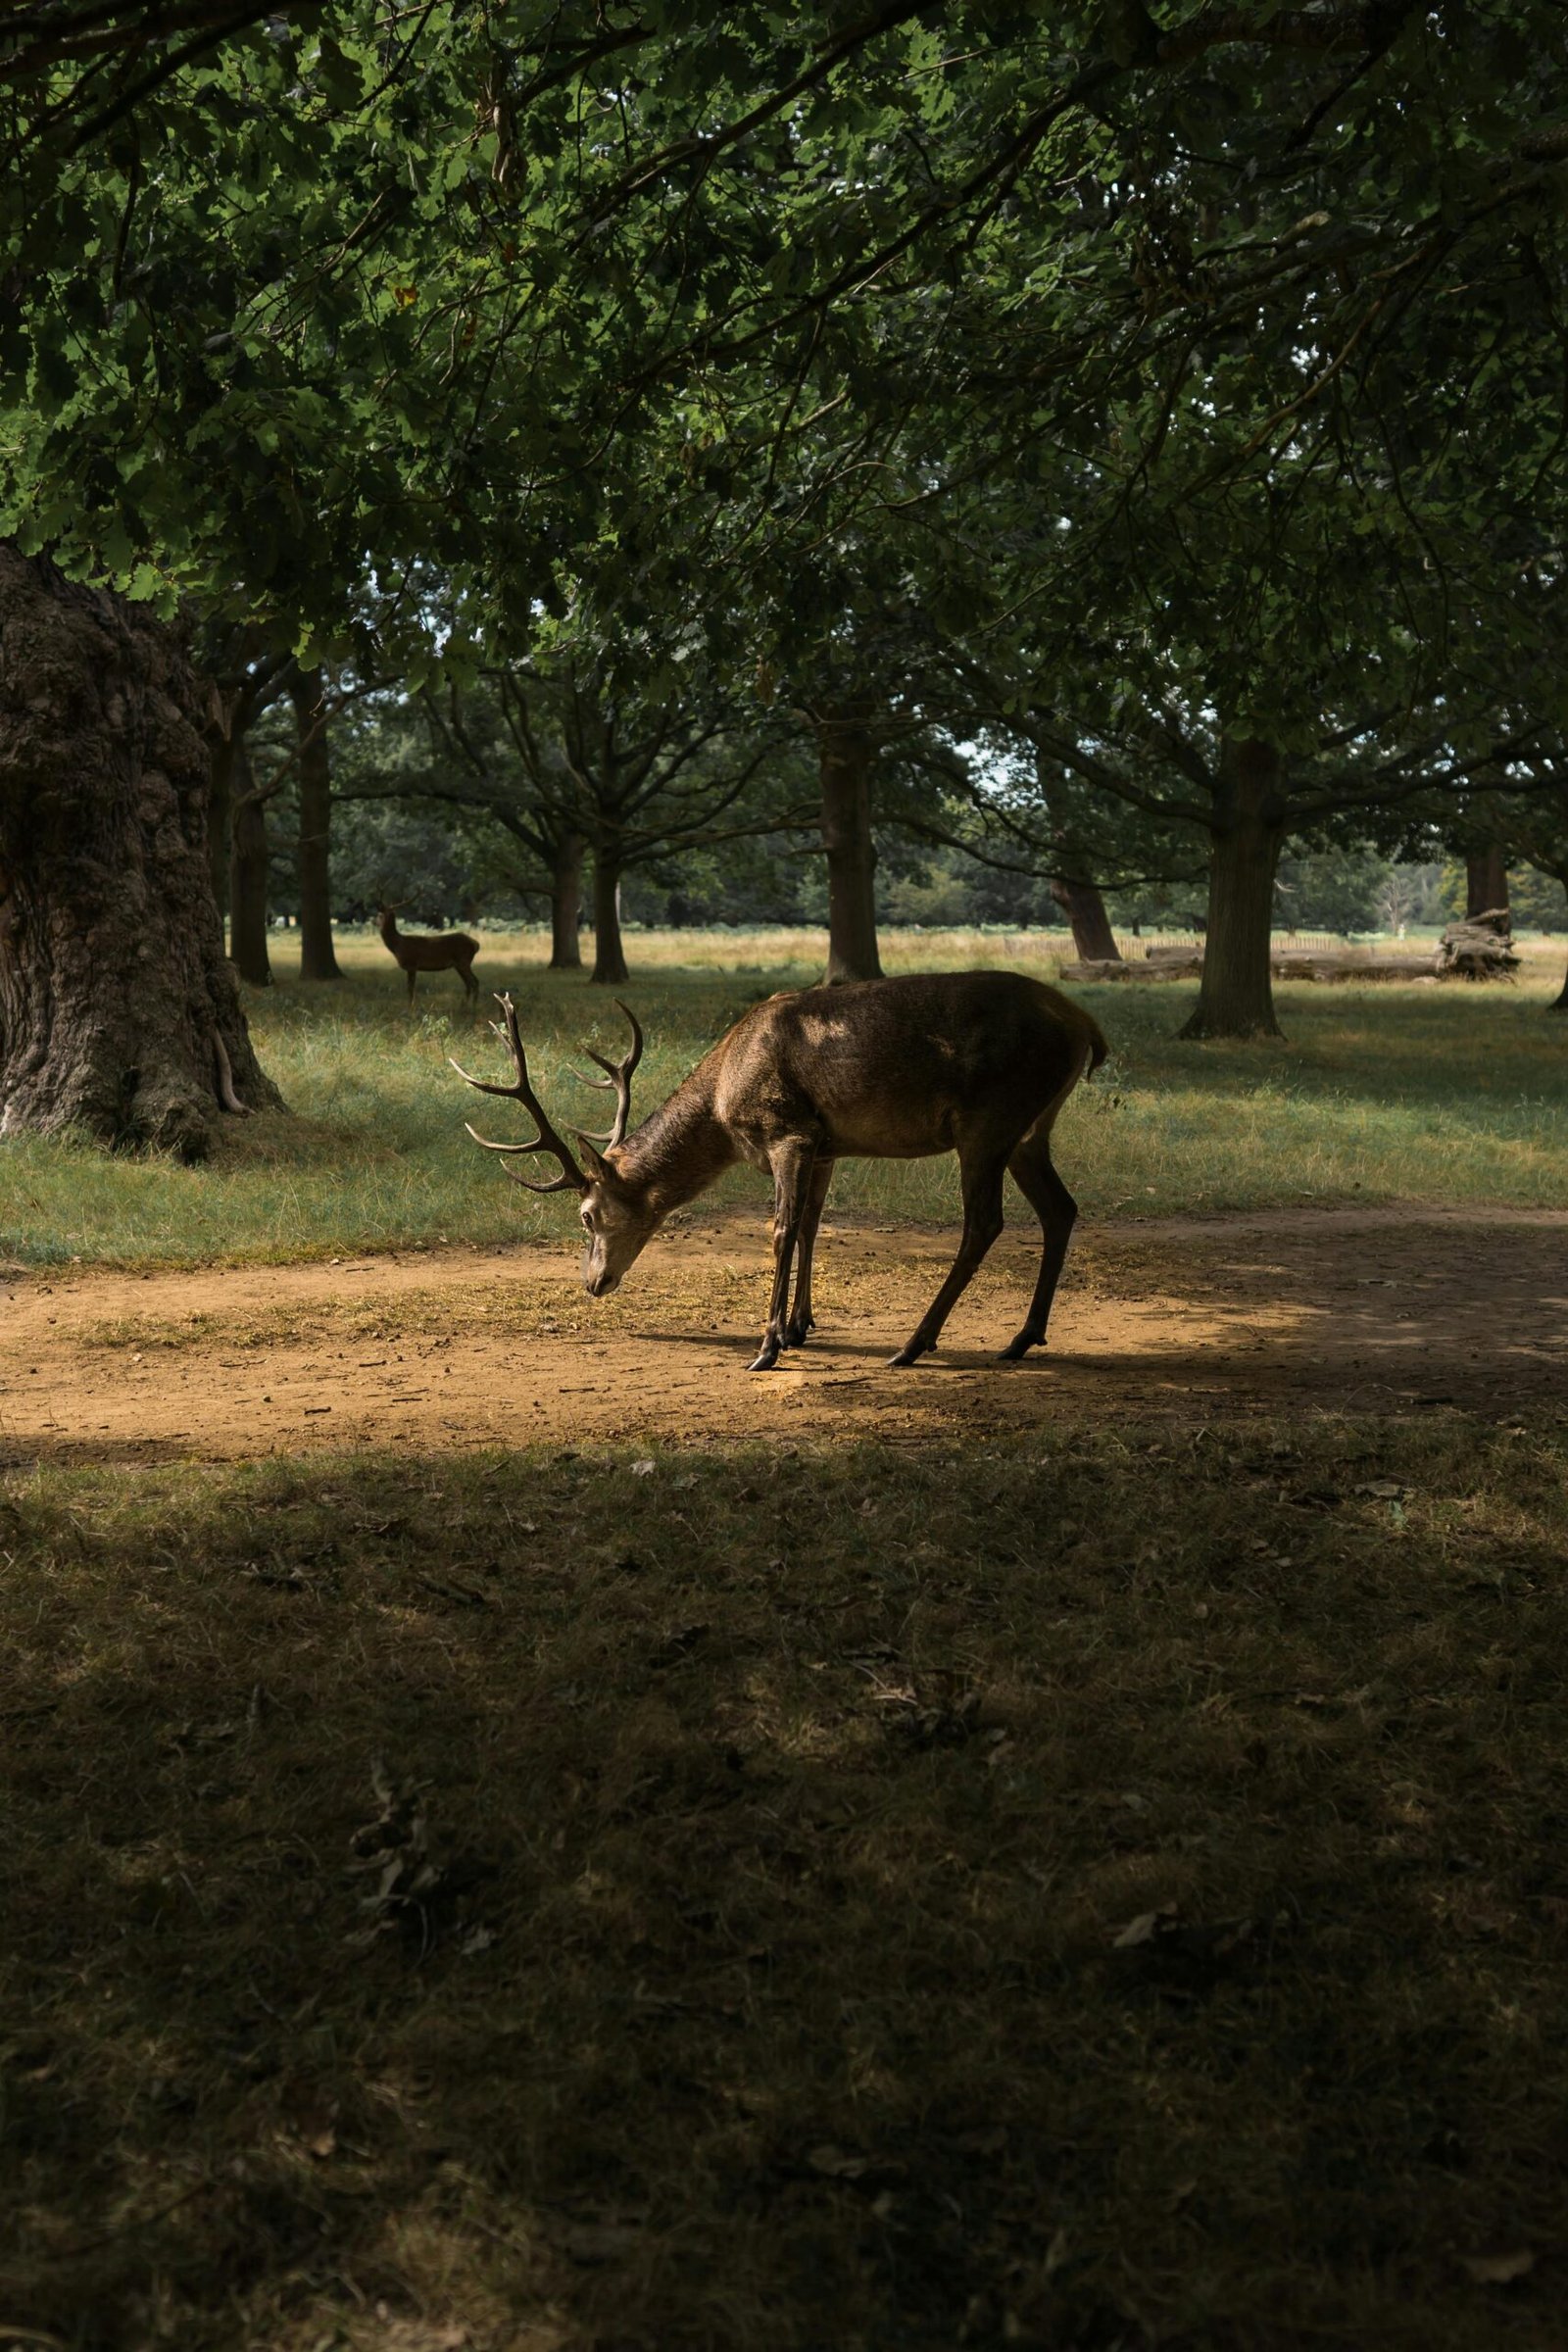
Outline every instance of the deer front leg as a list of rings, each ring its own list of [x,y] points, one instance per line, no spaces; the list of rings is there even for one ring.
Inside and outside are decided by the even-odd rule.
[[[785,1332],[784,1344],[788,1348],[804,1346],[814,1322],[811,1301],[811,1285],[814,1249],[818,1227],[834,1169],[833,1159],[819,1157],[812,1167],[799,1239],[794,1301]]]
[[[769,1315],[758,1355],[748,1368],[754,1371],[773,1368],[784,1345],[791,1268],[809,1194],[815,1147],[808,1143],[792,1142],[776,1147],[768,1156],[776,1188],[773,1225],[774,1268]]]

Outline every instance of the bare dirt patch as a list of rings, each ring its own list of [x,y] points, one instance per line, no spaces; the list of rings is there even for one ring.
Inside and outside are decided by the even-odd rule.
[[[822,1331],[771,1375],[745,1374],[765,1302],[766,1236],[752,1219],[671,1233],[651,1249],[619,1298],[597,1306],[582,1298],[570,1248],[423,1251],[339,1263],[139,1275],[12,1276],[1,1295],[11,1343],[0,1386],[0,1448],[12,1459],[214,1459],[384,1446],[421,1448],[647,1438],[700,1443],[794,1434],[906,1438],[1090,1419],[1206,1419],[1278,1412],[1405,1412],[1443,1404],[1501,1415],[1561,1397],[1568,1369],[1568,1216],[1560,1212],[1410,1209],[1301,1211],[1125,1225],[1083,1233],[1058,1300],[1051,1349],[1017,1366],[998,1366],[991,1354],[1016,1328],[1037,1261],[1026,1231],[1009,1230],[954,1317],[943,1351],[912,1371],[886,1366],[949,1266],[953,1235],[839,1226],[823,1230],[817,1293]]]

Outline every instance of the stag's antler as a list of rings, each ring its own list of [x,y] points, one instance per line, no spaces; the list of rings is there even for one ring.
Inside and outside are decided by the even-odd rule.
[[[519,1144],[497,1143],[481,1137],[468,1124],[467,1133],[484,1148],[505,1154],[547,1152],[559,1159],[562,1174],[548,1183],[534,1182],[507,1167],[506,1175],[530,1190],[543,1194],[571,1190],[580,1194],[588,1192],[590,1183],[550,1122],[531,1086],[514,1007],[510,994],[499,994],[496,999],[504,1012],[504,1022],[491,1022],[494,1033],[510,1046],[517,1075],[515,1085],[495,1084],[474,1078],[449,1055],[453,1067],[472,1086],[480,1091],[519,1101],[535,1119],[539,1133],[532,1142]]]
[[[612,1148],[623,1142],[630,1112],[631,1080],[642,1056],[644,1038],[636,1017],[622,1000],[614,1000],[631,1026],[633,1042],[630,1054],[615,1063],[590,1047],[584,1049],[588,1055],[607,1075],[602,1079],[594,1079],[575,1071],[571,1073],[579,1082],[603,1091],[614,1091],[617,1099],[614,1119],[611,1130],[602,1134],[590,1134],[586,1140]]]

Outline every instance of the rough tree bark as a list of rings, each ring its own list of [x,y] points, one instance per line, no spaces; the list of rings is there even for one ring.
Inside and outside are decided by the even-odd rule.
[[[230,827],[229,899],[229,956],[241,978],[254,987],[271,985],[268,936],[269,851],[265,801],[256,789],[248,751],[242,738],[237,738],[231,769],[232,794]]]
[[[1179,1035],[1188,1039],[1276,1037],[1281,1035],[1272,1002],[1270,952],[1274,884],[1288,814],[1281,757],[1275,746],[1258,740],[1224,738],[1215,785],[1208,905],[1199,1004]]]
[[[219,920],[220,941],[225,934],[229,903],[229,875],[233,766],[237,747],[232,734],[215,730],[211,741],[208,814],[208,861],[213,894]]]
[[[1547,1009],[1568,1015],[1568,976],[1565,976],[1563,987],[1558,996],[1549,1003]],[[1543,865],[1541,870],[1550,872],[1568,893],[1568,866],[1559,867],[1550,865]]]
[[[629,977],[621,941],[619,904],[620,868],[602,848],[595,854],[594,876],[595,961],[590,977],[591,984],[621,984]]]
[[[324,681],[319,668],[304,671],[294,668],[289,679],[298,731],[299,878],[302,981],[334,981],[342,977],[335,956],[331,920],[330,888],[330,760]]]
[[[582,835],[569,832],[558,843],[552,865],[552,950],[549,968],[556,970],[580,969],[582,961],[579,935],[581,901],[581,875],[585,845]]]
[[[50,563],[0,544],[0,1135],[75,1127],[110,1145],[154,1145],[194,1162],[210,1151],[225,1086],[248,1108],[279,1105],[276,1091],[259,1068],[223,951],[208,859],[209,715],[176,635],[135,606],[66,581]]]
[[[1509,907],[1507,867],[1505,854],[1497,844],[1491,844],[1466,856],[1466,920],[1488,912],[1505,910]]]
[[[876,752],[875,739],[861,710],[822,714],[816,722],[821,799],[820,826],[827,866],[829,954],[825,978],[828,985],[881,977],[874,895],[876,856],[871,817],[871,777]]]
[[[1066,915],[1071,928],[1076,956],[1080,961],[1101,960],[1121,961],[1121,956],[1101,892],[1096,884],[1057,877],[1051,882],[1051,896]]]

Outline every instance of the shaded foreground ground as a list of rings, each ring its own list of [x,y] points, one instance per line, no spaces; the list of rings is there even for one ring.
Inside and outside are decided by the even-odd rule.
[[[3,1482],[0,1847],[0,2339],[91,2352],[679,2352],[1358,2348],[1559,2347],[1568,2249],[1565,1421],[1540,1408],[1498,1424],[1435,1407],[1409,1418],[1046,1426],[991,1436],[794,1443],[334,1454],[250,1465],[42,1470]]]
[[[428,1252],[339,1265],[14,1279],[5,1307],[12,1344],[0,1382],[0,1446],[15,1459],[234,1458],[329,1446],[505,1445],[631,1437],[731,1441],[817,1431],[842,1437],[1006,1429],[1169,1415],[1188,1420],[1298,1409],[1396,1412],[1447,1404],[1505,1414],[1568,1387],[1568,1212],[1385,1209],[1302,1211],[1117,1226],[1083,1233],[1070,1263],[1049,1350],[1016,1367],[991,1360],[1020,1321],[1037,1260],[1026,1233],[1010,1229],[953,1318],[942,1353],[911,1372],[885,1368],[952,1262],[952,1236],[827,1227],[816,1284],[820,1332],[772,1375],[745,1376],[768,1289],[765,1236],[754,1218],[668,1235],[654,1246],[613,1301],[584,1299],[569,1247]]]

